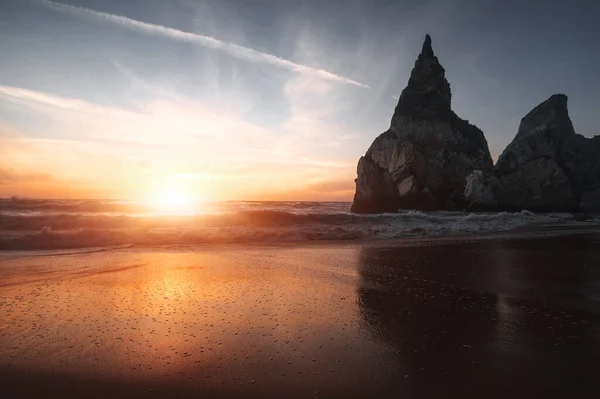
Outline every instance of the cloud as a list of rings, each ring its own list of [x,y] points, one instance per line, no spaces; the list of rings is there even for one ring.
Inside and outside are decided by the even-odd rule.
[[[45,133],[52,138],[71,138],[78,141],[95,141],[137,145],[141,148],[151,148],[155,146],[165,149],[173,145],[197,145],[201,144],[203,148],[222,145],[234,137],[239,142],[247,143],[262,139],[270,133],[241,120],[235,114],[217,110],[188,100],[175,98],[159,99],[143,105],[136,112],[117,108],[98,105],[79,99],[61,97],[46,93],[15,87],[0,85],[0,98],[14,102],[41,114],[50,116],[55,123],[46,128]]]
[[[142,33],[169,38],[178,41],[189,43],[211,49],[219,50],[239,59],[254,63],[263,63],[298,73],[317,77],[323,79],[352,85],[369,89],[369,86],[351,79],[323,70],[296,63],[292,61],[246,47],[223,41],[213,37],[187,32],[172,28],[140,21],[121,16],[95,11],[90,9],[58,3],[46,0],[31,0],[43,7],[72,16],[111,24]]]
[[[0,98],[19,104],[41,115],[51,116],[52,122],[44,129],[44,137],[52,138],[45,141],[78,144],[91,144],[95,151],[109,151],[114,154],[127,154],[131,156],[154,157],[171,157],[174,150],[179,156],[213,162],[292,167],[345,168],[346,163],[328,159],[315,159],[306,155],[306,150],[319,146],[330,146],[343,139],[334,129],[328,130],[329,140],[322,139],[317,118],[310,112],[315,110],[300,108],[304,116],[293,117],[296,123],[286,127],[292,133],[282,136],[281,132],[265,129],[244,120],[242,115],[208,106],[186,99],[164,94],[165,99],[159,99],[140,105],[137,112],[98,105],[79,99],[67,98],[17,87],[0,85]],[[44,141],[37,136],[36,142]],[[306,119],[312,123],[301,122]]]
[[[321,192],[353,192],[355,188],[354,181],[350,178],[342,178],[335,180],[325,180],[312,183],[308,186],[310,189]]]
[[[125,117],[129,115],[127,112],[114,108],[108,108],[95,105],[79,99],[58,97],[49,94],[11,86],[0,85],[0,96],[23,105],[39,110],[44,106],[48,106],[72,111],[81,112],[98,115],[107,116],[107,112],[110,116]]]
[[[54,179],[51,175],[44,173],[24,173],[16,172],[12,170],[4,168],[0,168],[0,185],[7,184],[28,182],[45,183],[54,181]]]
[[[354,170],[348,170],[343,173],[338,173],[337,176],[323,180],[316,180],[299,185],[295,188],[290,190],[284,190],[271,195],[278,200],[312,200],[316,198],[322,201],[347,201],[351,200],[354,193],[354,183],[353,178],[355,177]]]
[[[325,176],[349,175],[348,182],[353,180],[354,163],[343,157],[332,157],[330,149],[324,147],[322,155],[314,151],[318,146],[342,139],[335,131],[317,133],[317,120],[307,134],[297,131],[282,133],[286,129],[269,130],[246,121],[241,114],[207,106],[196,101],[168,95],[137,106],[135,111],[99,105],[79,99],[67,98],[23,88],[0,85],[0,106],[2,100],[19,104],[31,112],[31,119],[48,118],[44,128],[33,131],[14,128],[0,122],[0,169],[30,176],[46,173],[57,178],[52,182],[34,182],[24,178],[9,178],[8,172],[0,176],[5,182],[0,193],[54,196],[51,187],[58,192],[69,187],[79,190],[75,195],[129,198],[145,190],[146,182],[159,182],[171,179],[184,180],[197,189],[199,197],[222,199],[268,198],[271,194],[295,187],[302,187]],[[308,192],[297,194],[304,198],[348,198],[347,192],[325,193],[308,186]],[[311,120],[320,112],[304,102],[301,90],[297,90],[296,109]],[[308,92],[329,91],[316,83]],[[28,181],[27,191],[20,181]]]
[[[282,134],[277,143],[278,148],[284,152],[300,154],[309,154],[327,159],[331,158],[333,152],[337,152],[338,158],[343,157],[347,158],[347,154],[342,155],[345,147],[356,139],[357,132],[352,125],[345,122],[344,115],[351,113],[353,108],[346,100],[346,90],[338,85],[308,76],[297,76],[287,81],[283,88],[290,110],[290,116],[282,125]],[[349,165],[346,158],[344,168]]]

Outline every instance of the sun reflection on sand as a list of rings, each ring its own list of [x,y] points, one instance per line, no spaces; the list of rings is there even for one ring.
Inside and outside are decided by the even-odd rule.
[[[436,397],[448,387],[466,386],[477,380],[483,393],[506,378],[525,384],[534,379],[548,384],[547,371],[534,367],[537,360],[551,365],[559,376],[569,372],[574,363],[562,356],[563,349],[588,352],[598,348],[594,332],[600,325],[600,319],[578,311],[562,311],[548,303],[517,298],[523,293],[552,289],[556,275],[548,275],[549,285],[531,284],[531,276],[517,266],[532,263],[523,257],[540,256],[538,252],[515,251],[512,247],[478,243],[441,247],[422,245],[392,248],[363,245],[215,245],[192,248],[133,248],[77,255],[4,258],[0,272],[0,372],[16,371],[26,376],[43,374],[60,377],[59,381],[94,379],[101,382],[118,380],[147,392],[158,384],[192,393],[270,397],[293,396],[312,397],[317,389],[323,397],[349,397],[339,392],[351,392],[353,397],[383,397],[391,391]],[[576,376],[584,382],[591,357],[583,357]]]
[[[186,374],[185,384],[205,383],[214,387],[270,378],[274,389],[289,386],[286,376],[302,373],[314,381],[329,377],[321,372],[341,366],[337,363],[352,358],[373,344],[361,339],[358,329],[354,284],[356,280],[354,251],[319,251],[320,255],[304,249],[212,251],[209,247],[206,251],[131,250],[74,257],[56,257],[54,271],[42,285],[22,284],[2,289],[5,296],[26,295],[28,301],[11,303],[12,309],[20,316],[8,330],[5,341],[28,343],[11,351],[22,355],[1,362],[44,371],[53,370],[68,374],[125,375],[137,380],[178,378]],[[13,260],[10,267],[25,269],[48,260]],[[366,378],[355,363],[346,374],[349,383]],[[364,352],[364,362],[377,364],[377,349]],[[33,323],[44,332],[44,337],[31,336],[27,328]],[[33,286],[38,290],[38,296],[29,296]],[[43,361],[36,355],[36,351],[45,351]],[[26,310],[35,307],[35,314]]]

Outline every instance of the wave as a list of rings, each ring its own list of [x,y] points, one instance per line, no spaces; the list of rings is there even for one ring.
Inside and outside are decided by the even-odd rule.
[[[138,201],[102,200],[72,200],[38,199],[19,197],[0,198],[0,212],[11,214],[70,213],[100,213],[136,215],[149,213],[148,204]],[[194,214],[239,212],[246,210],[256,210],[291,211],[301,213],[309,213],[317,207],[322,210],[330,212],[347,210],[351,206],[347,203],[341,202],[313,202],[285,201],[281,202],[267,201],[226,201],[220,202],[198,203]]]
[[[127,244],[125,245],[116,245],[104,247],[91,247],[87,246],[78,248],[56,249],[37,250],[33,252],[26,250],[24,252],[16,251],[0,252],[0,259],[9,259],[29,257],[48,257],[67,256],[87,254],[114,251],[131,247],[132,246]]]
[[[82,212],[135,212],[139,209],[139,205],[130,201],[85,200],[64,200],[42,199],[35,199],[19,197],[12,197],[7,199],[0,199],[0,212],[9,213],[30,213],[53,212],[77,213]]]
[[[0,220],[0,250],[61,249],[91,247],[105,247],[117,245],[190,245],[208,243],[239,242],[285,242],[319,240],[384,239],[408,237],[438,236],[511,230],[523,226],[572,221],[574,216],[569,214],[535,214],[526,211],[519,213],[500,213],[424,212],[412,211],[389,214],[360,215],[339,211],[339,205],[326,206],[316,209],[314,205],[309,213],[306,207],[290,204],[283,206],[278,204],[277,210],[267,209],[232,211],[224,213],[186,216],[119,216],[99,214],[87,214],[4,215]],[[282,211],[285,206],[289,211]]]
[[[344,226],[356,224],[365,225],[403,225],[428,223],[436,225],[451,226],[457,224],[471,224],[475,227],[480,224],[484,226],[491,224],[520,224],[528,222],[549,222],[570,218],[571,214],[536,214],[526,211],[519,213],[484,213],[438,212],[425,213],[420,211],[367,215],[360,215],[347,212],[339,213],[301,213],[276,210],[247,210],[245,211],[198,215],[121,215],[78,213],[38,214],[4,214],[0,220],[0,230],[39,230],[46,227],[56,230],[68,230],[80,228],[112,229],[136,227],[151,228],[184,227],[214,227],[245,226],[262,227],[311,225],[315,224]]]

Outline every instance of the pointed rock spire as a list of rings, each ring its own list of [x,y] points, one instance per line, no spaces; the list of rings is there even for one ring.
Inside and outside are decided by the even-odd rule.
[[[432,47],[432,42],[430,34],[426,34],[425,40],[422,48],[421,55],[425,57],[434,57],[434,53]]]
[[[399,116],[409,116],[422,119],[437,116],[444,116],[451,112],[451,95],[450,86],[445,77],[445,70],[436,57],[433,50],[431,36],[427,34],[420,53],[413,69],[407,86],[403,91],[393,117],[392,122]]]
[[[481,130],[458,117],[451,109],[451,97],[450,86],[445,77],[445,71],[434,54],[431,37],[426,34],[421,51],[416,61],[407,85],[401,95],[392,120],[390,129],[377,137],[366,153],[358,162],[355,197],[351,210],[358,213],[388,212],[403,209],[433,210],[438,209],[454,210],[463,208],[466,179],[474,169],[489,173],[493,166],[487,143]]]

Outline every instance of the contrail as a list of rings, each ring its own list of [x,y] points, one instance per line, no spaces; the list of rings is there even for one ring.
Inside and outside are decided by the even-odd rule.
[[[32,0],[33,2],[55,11],[65,14],[90,20],[113,24],[131,30],[152,35],[167,37],[178,41],[190,43],[212,49],[220,50],[236,58],[255,63],[263,63],[299,73],[369,89],[369,86],[330,72],[295,63],[295,62],[249,48],[220,40],[216,38],[183,31],[163,26],[140,21],[117,15],[110,14],[80,7],[58,3],[47,0]]]

